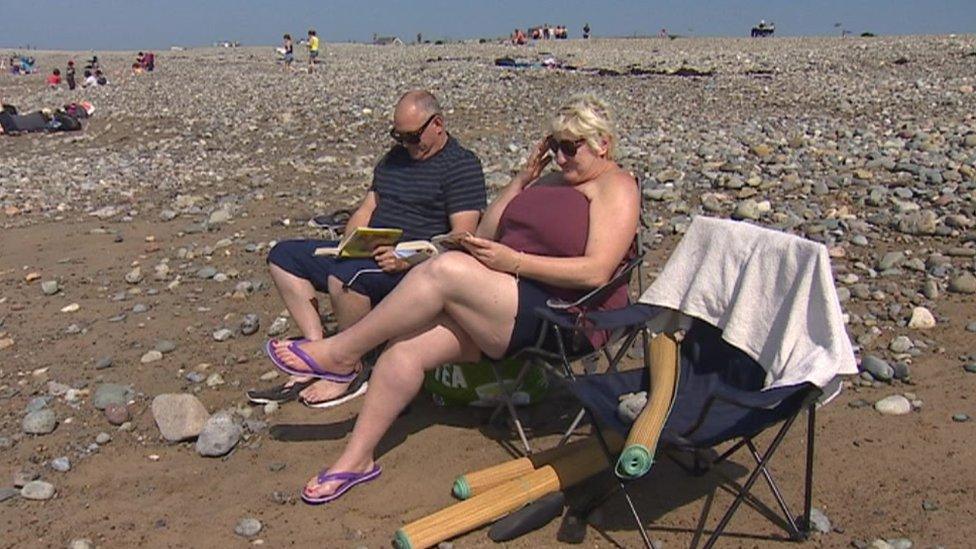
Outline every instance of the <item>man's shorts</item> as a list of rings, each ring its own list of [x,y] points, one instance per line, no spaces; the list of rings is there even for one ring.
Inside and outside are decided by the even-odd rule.
[[[367,269],[378,270],[380,266],[372,259],[343,259],[332,257],[313,255],[317,247],[336,247],[339,241],[331,240],[288,240],[277,243],[269,253],[267,261],[295,276],[309,281],[316,290],[328,293],[328,276],[334,276],[355,292],[367,296],[373,306],[377,305],[385,296],[389,294],[407,273],[359,272]]]
[[[315,59],[319,56],[319,51],[315,50],[311,50],[309,53],[309,57],[310,61]]]

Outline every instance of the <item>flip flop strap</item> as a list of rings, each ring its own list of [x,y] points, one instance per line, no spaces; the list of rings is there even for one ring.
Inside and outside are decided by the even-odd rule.
[[[363,473],[347,472],[341,472],[329,473],[328,470],[324,470],[318,474],[316,479],[319,485],[326,482],[337,481],[354,481],[368,476],[374,474],[378,469],[375,467],[369,471]]]
[[[334,375],[339,375],[327,371],[321,368],[314,359],[299,347],[297,342],[293,342],[288,344],[287,348],[308,366],[312,372],[321,375],[325,374]]]

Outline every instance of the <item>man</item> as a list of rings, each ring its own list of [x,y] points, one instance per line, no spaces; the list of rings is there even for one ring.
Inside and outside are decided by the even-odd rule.
[[[317,62],[317,58],[319,54],[319,39],[315,30],[311,28],[308,32],[307,46],[309,51],[309,67],[308,69],[309,73],[313,72],[315,63]]]
[[[412,91],[403,95],[396,105],[391,136],[396,143],[382,158],[374,169],[372,186],[358,208],[350,217],[345,228],[347,235],[358,226],[403,228],[403,240],[426,239],[448,232],[474,232],[487,202],[484,175],[477,155],[462,147],[447,131],[444,116],[435,97],[427,91]],[[313,256],[316,247],[337,245],[334,241],[310,240],[292,240],[279,243],[269,253],[268,259],[271,276],[289,312],[307,340],[323,339],[323,331],[315,291],[328,292],[340,331],[355,323],[388,294],[405,275],[410,266],[395,255],[391,246],[376,247],[372,259],[341,259]],[[295,378],[284,384],[265,391],[249,391],[248,396],[254,402],[287,401],[295,398],[298,391],[305,405],[320,408],[335,406],[363,394],[366,385],[361,379],[345,384],[322,380],[311,384],[312,380]],[[356,274],[365,269],[382,269],[378,272]]]

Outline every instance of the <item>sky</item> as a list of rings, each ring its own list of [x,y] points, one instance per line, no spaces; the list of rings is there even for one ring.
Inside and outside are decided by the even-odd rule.
[[[28,44],[39,49],[85,50],[118,50],[163,49],[173,45],[200,46],[223,40],[239,41],[244,45],[276,45],[285,31],[298,38],[314,27],[323,41],[369,41],[374,34],[399,36],[405,41],[413,41],[419,31],[427,39],[463,39],[504,36],[517,27],[527,27],[546,23],[567,25],[571,38],[579,38],[582,25],[588,21],[594,36],[656,35],[662,27],[674,34],[694,36],[743,36],[762,18],[776,23],[776,35],[837,35],[842,28],[858,34],[869,31],[879,35],[976,33],[976,0],[694,0],[672,1],[646,0],[476,0],[277,0],[0,0],[0,49],[21,48]]]

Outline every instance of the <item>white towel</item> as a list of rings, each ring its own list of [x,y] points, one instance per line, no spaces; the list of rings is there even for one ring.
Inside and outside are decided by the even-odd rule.
[[[745,223],[697,216],[657,279],[641,297],[640,302],[674,309],[719,327],[725,340],[748,354],[766,370],[765,389],[808,382],[824,389],[839,374],[857,374],[857,368],[850,340],[846,332],[826,249],[823,245],[795,236]]]

